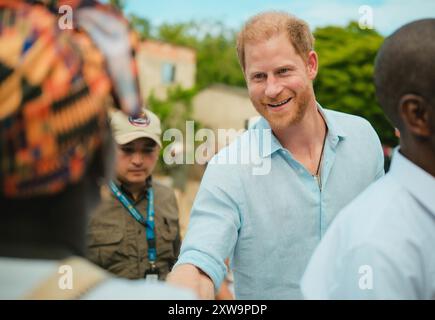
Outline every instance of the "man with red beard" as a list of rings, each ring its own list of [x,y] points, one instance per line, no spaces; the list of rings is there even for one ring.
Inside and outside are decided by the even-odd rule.
[[[382,149],[378,136],[367,121],[358,117],[324,109],[316,100],[312,84],[318,72],[318,58],[314,48],[314,39],[307,24],[298,18],[282,12],[266,12],[251,18],[239,33],[237,46],[239,59],[246,81],[251,101],[262,117],[255,125],[237,140],[217,154],[209,164],[193,207],[188,231],[182,246],[178,262],[167,280],[173,283],[190,287],[204,298],[211,298],[214,290],[218,289],[227,271],[224,261],[229,256],[234,274],[235,293],[237,299],[301,299],[299,282],[311,255],[337,213],[369,185],[384,174]],[[258,164],[268,163],[267,170],[258,171]],[[244,159],[251,157],[249,162],[227,160]]]

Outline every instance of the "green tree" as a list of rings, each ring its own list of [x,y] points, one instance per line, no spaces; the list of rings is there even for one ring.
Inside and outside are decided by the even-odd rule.
[[[186,120],[192,119],[192,100],[198,91],[194,88],[190,89],[182,89],[179,85],[168,90],[166,99],[159,99],[152,93],[148,100],[149,109],[154,112],[159,118],[161,122],[162,131],[172,128],[178,129],[185,134]],[[172,167],[166,164],[163,160],[163,155],[159,159],[159,169],[170,175]],[[162,155],[165,148],[172,141],[163,141]],[[194,125],[198,125],[196,121]]]
[[[314,33],[316,40],[316,50],[319,56],[319,72],[314,85],[317,99],[325,107],[364,117],[371,123],[384,143],[392,146],[397,144],[397,140],[394,135],[394,130],[384,115],[375,98],[375,90],[373,82],[374,60],[377,52],[383,41],[383,37],[373,30],[361,30],[355,21],[344,28],[331,26],[316,29]]]
[[[151,23],[146,19],[138,16],[134,14],[130,14],[129,16],[129,20],[132,28],[138,33],[142,41],[143,40],[151,37]]]
[[[109,3],[113,6],[117,8],[121,11],[123,11],[126,5],[127,0],[109,0]]]
[[[222,23],[212,21],[199,23],[195,22],[171,24],[163,24],[158,28],[157,37],[160,40],[183,46],[191,47],[197,52],[197,76],[196,80],[197,86],[200,89],[215,83],[222,83],[239,86],[244,86],[244,78],[239,65],[237,58],[235,46],[236,32],[225,27]]]

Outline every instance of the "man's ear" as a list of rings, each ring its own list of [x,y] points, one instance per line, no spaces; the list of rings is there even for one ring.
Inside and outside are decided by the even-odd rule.
[[[308,76],[310,80],[314,80],[316,78],[318,70],[318,57],[316,52],[312,50],[312,51],[309,52],[307,62],[307,66]]]
[[[416,136],[424,138],[430,137],[431,135],[430,115],[429,104],[420,96],[413,94],[406,94],[400,99],[399,108],[399,113],[405,127],[407,128],[408,132]]]

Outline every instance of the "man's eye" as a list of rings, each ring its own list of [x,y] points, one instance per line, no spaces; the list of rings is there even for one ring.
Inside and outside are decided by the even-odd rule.
[[[289,72],[291,70],[288,68],[281,68],[283,69],[279,69],[278,73],[281,74],[285,74]]]
[[[253,79],[256,80],[261,80],[265,78],[265,74],[260,73],[258,74],[253,75]]]

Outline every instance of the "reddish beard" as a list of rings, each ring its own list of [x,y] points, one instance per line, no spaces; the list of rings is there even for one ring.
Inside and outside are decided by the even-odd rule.
[[[300,123],[305,115],[307,109],[309,104],[310,98],[309,91],[305,91],[298,96],[293,98],[289,103],[291,104],[285,114],[279,113],[275,113],[269,110],[267,106],[262,105],[261,110],[257,110],[269,123],[272,129],[283,129],[295,124]],[[276,99],[276,103],[286,99]]]

